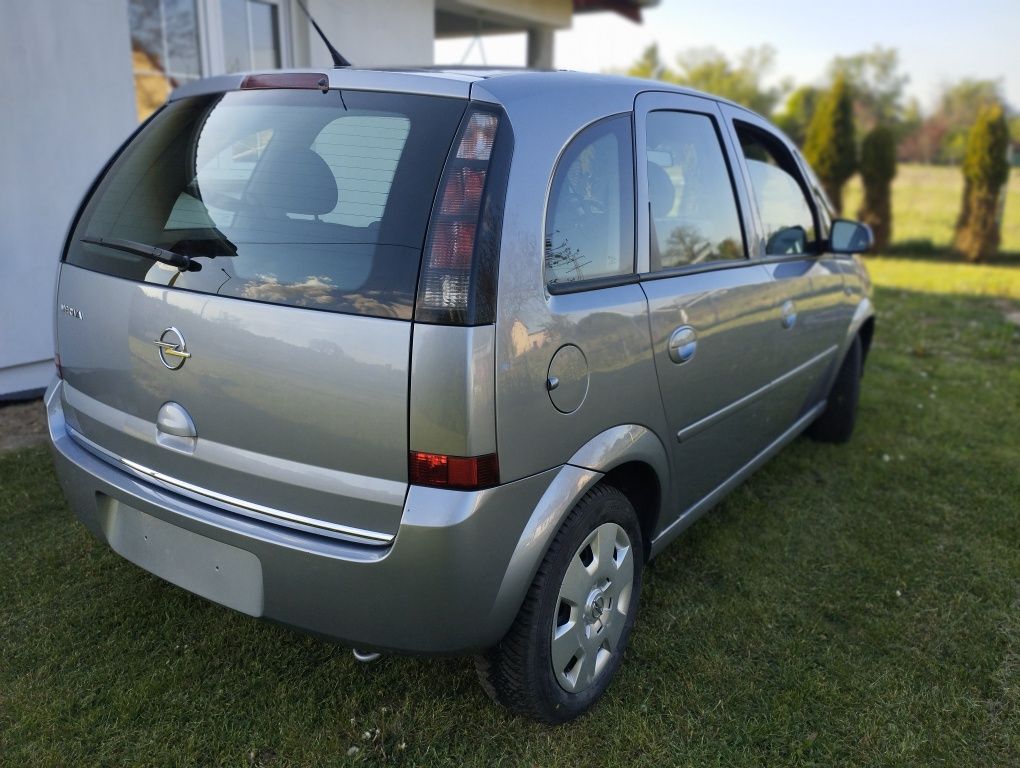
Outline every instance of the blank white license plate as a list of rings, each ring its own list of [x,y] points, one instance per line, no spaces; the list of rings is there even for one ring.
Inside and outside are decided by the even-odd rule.
[[[203,536],[171,524],[107,497],[102,521],[110,547],[127,560],[163,579],[205,598],[253,616],[260,616],[263,611],[263,583],[261,563],[253,553]]]

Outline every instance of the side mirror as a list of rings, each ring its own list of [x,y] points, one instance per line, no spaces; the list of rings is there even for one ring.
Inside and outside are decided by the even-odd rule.
[[[806,230],[800,225],[789,227],[784,227],[773,233],[766,244],[766,254],[774,255],[801,254],[807,252],[808,238]]]
[[[872,231],[868,225],[846,219],[837,219],[832,222],[829,244],[829,251],[838,254],[852,254],[864,252],[870,250],[874,241]]]

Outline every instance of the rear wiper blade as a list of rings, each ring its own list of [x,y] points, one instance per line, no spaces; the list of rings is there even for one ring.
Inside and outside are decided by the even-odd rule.
[[[192,270],[198,265],[187,256],[168,249],[156,247],[134,241],[112,238],[96,238],[87,237],[81,238],[81,242],[101,246],[134,254],[176,267],[182,271]]]

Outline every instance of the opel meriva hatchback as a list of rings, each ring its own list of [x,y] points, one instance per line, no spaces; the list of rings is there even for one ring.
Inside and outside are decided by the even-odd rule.
[[[184,86],[125,143],[90,190],[70,229],[58,278],[57,379],[47,393],[50,434],[62,484],[73,510],[91,532],[132,563],[209,600],[370,651],[475,654],[483,686],[497,701],[545,722],[564,721],[586,710],[604,691],[618,667],[637,613],[644,565],[685,528],[804,429],[822,440],[845,441],[853,428],[860,375],[874,325],[869,283],[857,253],[871,244],[865,227],[834,218],[814,176],[795,147],[765,120],[731,103],[657,82],[557,72],[339,70],[217,77]]]

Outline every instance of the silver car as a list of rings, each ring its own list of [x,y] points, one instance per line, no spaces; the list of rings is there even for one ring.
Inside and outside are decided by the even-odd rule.
[[[47,392],[50,435],[63,490],[81,523],[124,558],[180,587],[222,605],[349,644],[364,658],[378,653],[474,653],[483,686],[496,701],[548,723],[574,718],[597,700],[619,667],[638,610],[643,568],[652,557],[799,433],[842,443],[853,430],[861,372],[875,325],[869,282],[857,253],[871,246],[867,228],[836,218],[798,150],[767,121],[735,104],[663,83],[565,72],[335,69],[215,77],[185,85],[123,145],[94,184],[70,228],[59,274],[56,333],[58,377]]]

